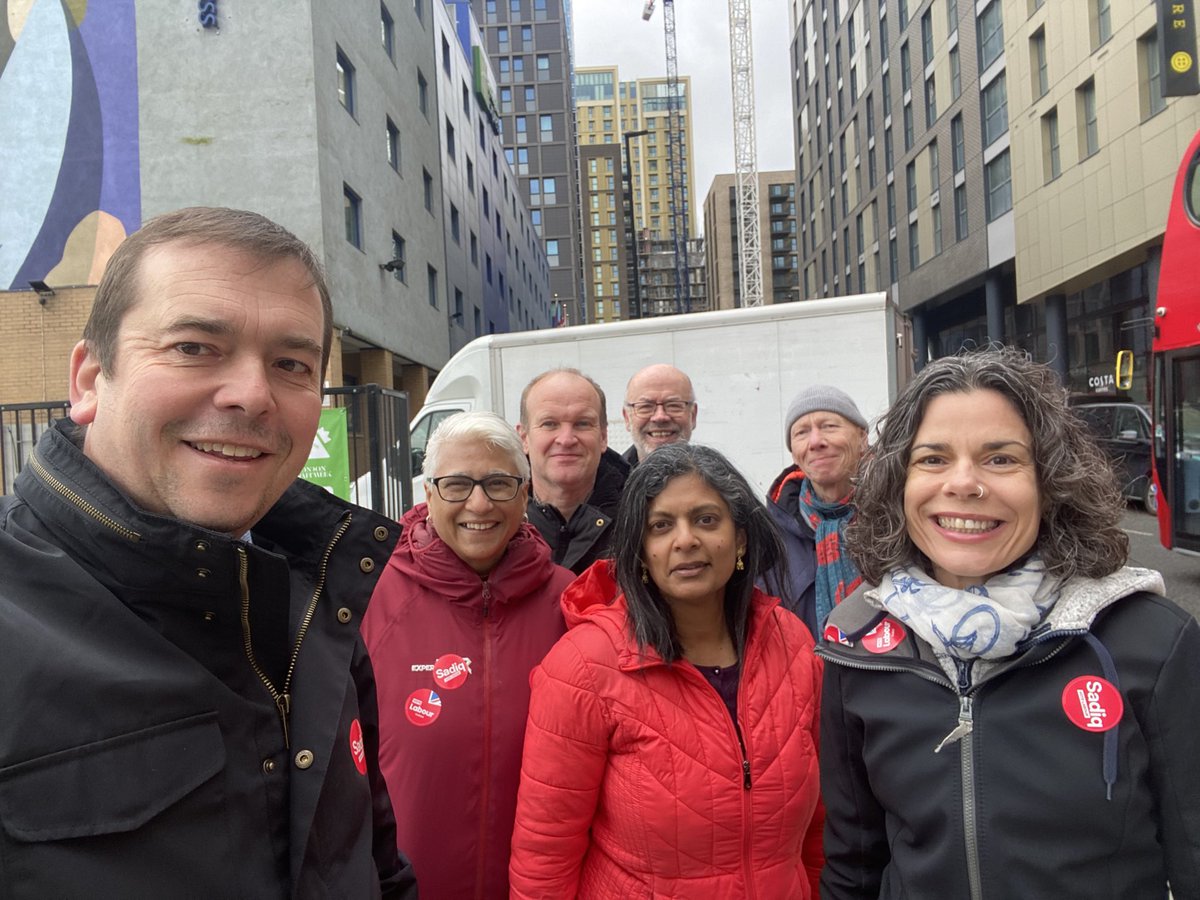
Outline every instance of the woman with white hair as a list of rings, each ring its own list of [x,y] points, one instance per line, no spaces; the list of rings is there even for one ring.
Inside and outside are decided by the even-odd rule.
[[[361,628],[376,675],[379,712],[379,758],[396,814],[398,843],[412,860],[423,900],[464,897],[507,898],[509,853],[529,696],[529,673],[565,630],[558,597],[574,576],[552,562],[548,545],[524,518],[531,472],[518,434],[506,421],[489,412],[465,412],[444,420],[429,441],[423,469],[428,500],[402,517],[403,533],[376,588]]]

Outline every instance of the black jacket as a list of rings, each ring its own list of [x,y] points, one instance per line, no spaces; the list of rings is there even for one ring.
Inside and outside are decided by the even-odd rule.
[[[0,873],[0,897],[169,896],[273,898],[415,896],[411,871],[395,849],[395,826],[383,779],[375,764],[378,742],[373,673],[357,630],[373,586],[399,534],[399,525],[334,498],[318,487],[297,481],[254,529],[250,543],[137,509],[78,450],[61,424],[45,434],[10,496],[0,500]],[[266,680],[279,692],[288,683],[289,698],[273,699]]]
[[[578,575],[607,554],[612,522],[630,467],[621,456],[611,449],[606,449],[600,460],[593,489],[587,500],[577,508],[568,522],[554,506],[538,502],[531,492],[527,510],[527,517],[551,547],[553,561]]]
[[[952,682],[923,640],[865,600],[863,587],[835,609],[827,622],[841,629],[850,645],[822,641],[817,651],[826,661],[822,705],[821,774],[826,823],[822,898],[1091,898],[1164,898],[1169,878],[1175,898],[1200,898],[1200,782],[1195,771],[1200,738],[1200,628],[1190,615],[1159,595],[1127,590],[1135,570],[1123,570],[1105,580],[1073,579],[1051,612],[1051,621],[1035,630],[1025,650],[999,663],[976,662]],[[1089,733],[1068,717],[1081,704],[1073,680],[1104,678],[1118,688],[1124,708],[1116,729]],[[891,641],[869,652],[862,637],[878,624],[890,628]],[[1116,715],[1115,704],[1106,699],[1107,714]]]

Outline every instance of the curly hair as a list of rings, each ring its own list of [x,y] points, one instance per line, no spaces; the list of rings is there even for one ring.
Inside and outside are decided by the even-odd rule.
[[[628,605],[630,634],[642,651],[651,646],[669,663],[684,657],[669,605],[654,582],[642,583],[642,552],[650,503],[677,477],[694,474],[720,495],[729,509],[735,527],[747,536],[742,571],[735,570],[725,588],[725,620],[740,660],[743,652],[754,583],[784,557],[783,545],[771,517],[743,475],[719,451],[699,444],[677,443],[658,448],[635,467],[625,485],[613,525],[612,538],[615,577]]]
[[[878,584],[884,574],[900,566],[916,563],[927,568],[929,561],[910,539],[904,511],[904,498],[911,447],[930,401],[939,395],[991,389],[1008,399],[1031,433],[1041,511],[1035,547],[1050,574],[1063,578],[1079,575],[1101,577],[1119,569],[1129,556],[1128,538],[1118,525],[1124,504],[1111,463],[1096,449],[1085,424],[1067,405],[1067,394],[1053,369],[1033,361],[1025,351],[994,346],[932,361],[906,386],[879,424],[879,437],[860,467],[855,494],[857,513],[846,534],[847,550],[869,584]]]

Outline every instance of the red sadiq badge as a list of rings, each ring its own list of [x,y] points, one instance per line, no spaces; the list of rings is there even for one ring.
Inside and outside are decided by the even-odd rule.
[[[362,775],[367,775],[367,766],[362,729],[358,719],[354,719],[351,724],[349,734],[350,750],[358,772]]]
[[[906,631],[901,624],[889,618],[884,620],[864,635],[862,639],[863,646],[872,653],[881,654],[892,651],[906,636]]]
[[[405,705],[405,712],[408,719],[412,724],[419,726],[427,726],[432,724],[439,716],[442,710],[442,701],[438,694],[431,690],[423,689],[412,692]]]
[[[454,654],[447,654],[440,657],[435,661],[433,675],[435,683],[442,689],[451,690],[461,687],[472,673],[471,666],[471,660]]]
[[[1067,717],[1075,726],[1090,732],[1101,732],[1108,731],[1119,723],[1123,713],[1123,700],[1117,688],[1106,679],[1093,675],[1086,675],[1075,678],[1067,684],[1062,695],[1062,705]]]

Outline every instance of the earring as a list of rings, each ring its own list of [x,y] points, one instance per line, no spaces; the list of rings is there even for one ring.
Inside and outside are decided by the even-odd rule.
[[[735,567],[737,571],[745,571],[745,566],[743,560],[744,550],[739,550],[737,556],[736,563]]]
[[[648,570],[644,564],[643,564],[641,568],[641,580],[643,584],[648,584],[650,580]]]

